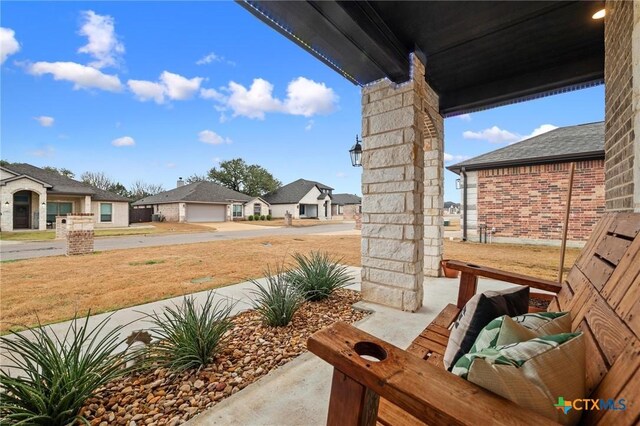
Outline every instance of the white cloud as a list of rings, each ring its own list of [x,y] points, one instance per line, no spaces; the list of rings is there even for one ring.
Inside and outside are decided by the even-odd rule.
[[[468,139],[488,140],[491,143],[504,143],[515,142],[521,139],[521,136],[500,128],[496,126],[490,127],[492,128],[485,129],[479,132],[467,131],[463,132],[463,138]]]
[[[532,133],[526,136],[522,137],[522,140],[528,139],[542,134],[556,129],[559,127],[551,124],[543,124],[535,129],[534,129]]]
[[[16,53],[20,50],[20,45],[15,36],[15,31],[9,28],[0,27],[0,64],[3,64],[7,58],[7,57]]]
[[[54,121],[55,121],[53,117],[45,116],[37,116],[39,117],[34,117],[34,120],[38,121],[39,124],[44,127],[49,127],[53,125]]]
[[[471,121],[472,119],[471,115],[467,113],[468,114],[463,114],[458,116],[458,118],[464,121]]]
[[[127,85],[132,93],[133,92],[136,98],[141,101],[146,101],[153,100],[157,103],[160,104],[164,103],[165,95],[165,90],[162,84],[141,80],[128,80]]]
[[[95,68],[72,62],[37,62],[28,66],[27,71],[34,75],[51,74],[55,80],[66,80],[74,83],[74,90],[95,88],[113,92],[120,91],[122,86],[118,76],[105,74]]]
[[[82,12],[83,25],[78,33],[88,38],[88,43],[84,46],[78,49],[78,52],[88,54],[97,59],[88,65],[98,69],[110,66],[117,66],[121,60],[121,56],[125,51],[124,45],[118,39],[115,33],[114,24],[114,20],[111,16],[105,15],[99,15],[90,10]]]
[[[239,116],[244,116],[249,118],[264,119],[265,113],[282,110],[282,102],[272,97],[273,85],[264,79],[258,78],[253,81],[249,91],[243,86],[232,81],[229,83],[228,88],[231,94],[227,100],[227,105],[232,109],[234,117]]]
[[[224,138],[216,133],[210,130],[204,130],[198,133],[198,138],[201,142],[214,145],[225,144],[223,143],[231,144],[232,140],[228,138]]]
[[[248,89],[244,86],[233,81],[229,82],[227,90],[230,94],[227,98],[216,99],[226,107],[232,110],[233,117],[242,116],[254,119],[264,119],[266,112],[277,112],[308,117],[319,114],[328,114],[334,111],[339,98],[332,89],[327,87],[324,83],[318,83],[300,76],[288,84],[286,98],[281,100],[273,96],[274,85],[262,78],[255,78]]]
[[[207,54],[197,61],[196,60],[196,65],[203,65],[208,64],[214,62],[218,62],[225,63],[229,65],[235,65],[235,62],[228,60],[224,57],[216,54],[214,52],[210,52],[212,53]]]
[[[172,162],[170,162],[166,164],[166,167],[172,169],[176,167],[176,164]]]
[[[203,80],[203,78],[199,77],[188,79],[180,75],[164,71],[159,78],[165,87],[167,96],[171,99],[176,100],[185,100],[190,98],[198,91]]]
[[[284,105],[287,113],[295,115],[301,115],[308,117],[318,114],[329,114],[335,110],[335,106],[338,100],[338,96],[334,93],[333,89],[329,88],[323,83],[318,83],[303,77],[299,77],[288,84],[287,91],[287,98]]]
[[[504,143],[513,144],[542,134],[558,128],[557,126],[550,124],[543,124],[536,128],[529,134],[524,136],[517,133],[513,133],[509,131],[501,129],[496,126],[478,132],[468,131],[463,132],[463,137],[466,139],[473,139],[486,140],[492,143]]]
[[[200,88],[203,78],[197,77],[189,79],[178,74],[172,73],[167,71],[163,71],[158,82],[142,80],[129,80],[127,83],[130,91],[134,93],[135,97],[139,100],[144,101],[154,100],[158,104],[164,103],[166,98],[173,100],[186,100],[191,98]]]
[[[35,157],[43,158],[48,157],[53,157],[55,153],[55,149],[52,146],[48,145],[44,147],[30,152],[29,154]]]
[[[214,89],[204,89],[204,88],[200,90],[200,97],[204,99],[212,99],[220,102],[224,102],[226,98],[223,94],[219,92]]]
[[[133,138],[129,136],[125,136],[112,140],[111,144],[116,147],[135,146],[135,142]]]
[[[307,123],[307,124],[304,129],[307,131],[311,130],[313,128],[314,124],[314,120],[309,120]]]
[[[337,172],[336,175],[336,177],[341,178],[343,178],[347,176],[348,175],[344,172]]]
[[[469,156],[459,155],[453,155],[445,152],[444,155],[444,162],[446,163],[455,162],[453,161],[458,162],[466,160],[470,158]]]

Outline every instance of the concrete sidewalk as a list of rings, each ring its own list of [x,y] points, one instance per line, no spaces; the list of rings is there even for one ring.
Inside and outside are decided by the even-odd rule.
[[[226,426],[237,425],[325,425],[326,421],[332,374],[332,367],[310,353],[305,353],[213,407],[190,420],[187,424],[193,426],[222,425]],[[359,328],[401,348],[405,348],[448,303],[455,303],[457,297],[458,279],[434,278],[425,278],[424,305],[417,313],[409,313],[370,303],[360,302],[356,306],[374,313],[355,325]],[[478,291],[507,288],[512,285],[494,281],[481,279],[478,286]],[[359,275],[355,288],[359,288]]]

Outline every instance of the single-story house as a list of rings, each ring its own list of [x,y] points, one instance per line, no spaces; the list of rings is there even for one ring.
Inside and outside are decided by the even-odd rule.
[[[70,213],[93,213],[96,228],[117,227],[127,227],[129,223],[129,200],[123,196],[95,188],[89,185],[61,175],[53,171],[45,170],[29,164],[16,163],[0,166],[0,221],[2,230],[9,231],[24,229],[44,230],[55,227],[56,217]]]
[[[558,244],[561,240],[566,205],[571,163],[575,163],[575,167],[567,241],[574,246],[580,246],[589,236],[594,225],[605,210],[604,139],[604,121],[559,128],[543,134],[447,167],[451,171],[461,176],[461,189],[463,238],[472,241],[479,241],[479,228],[485,228],[495,242],[516,242]]]
[[[361,197],[353,194],[343,193],[339,194],[332,194],[332,218],[335,219],[354,220],[356,213],[360,214],[362,212]]]
[[[177,188],[141,199],[133,203],[133,208],[153,208],[153,213],[162,215],[166,221],[177,222],[220,222],[244,218],[256,214],[269,215],[269,204],[263,199],[259,197],[254,197],[235,191],[210,181],[201,181],[187,184],[180,178],[177,182]]]
[[[302,179],[298,179],[264,196],[264,198],[271,206],[271,213],[273,217],[282,218],[287,211],[292,215],[294,219],[307,218],[331,219],[332,207],[332,194],[333,188],[318,182]]]

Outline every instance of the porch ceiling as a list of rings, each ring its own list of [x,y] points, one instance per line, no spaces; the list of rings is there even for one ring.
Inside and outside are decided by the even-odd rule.
[[[603,1],[528,1],[506,2],[468,1],[449,2],[439,1],[250,1],[239,2],[243,7],[355,83],[363,85],[385,77],[399,83],[409,80],[409,53],[415,51],[424,56],[427,82],[440,94],[440,110],[443,115],[449,116],[601,83],[604,77],[604,22],[590,18],[593,13],[604,6]]]

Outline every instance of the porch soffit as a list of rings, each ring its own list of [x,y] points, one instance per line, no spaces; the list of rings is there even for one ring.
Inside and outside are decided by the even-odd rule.
[[[416,50],[426,63],[426,79],[440,96],[440,114],[451,116],[603,83],[604,77],[604,20],[592,20],[591,15],[605,4],[601,1],[529,1],[507,2],[469,1],[450,2],[434,1],[415,2],[363,1],[248,1],[239,1],[240,5],[356,84],[364,85],[386,77],[399,84],[410,78],[409,53]]]

